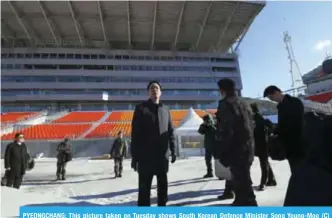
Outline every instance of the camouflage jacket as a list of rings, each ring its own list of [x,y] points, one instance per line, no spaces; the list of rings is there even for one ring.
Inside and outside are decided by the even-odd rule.
[[[254,141],[253,132],[254,126],[252,117],[253,117],[251,109],[249,105],[244,100],[237,96],[233,96],[231,97],[227,97],[219,102],[218,109],[216,113],[217,119],[217,129],[216,138],[218,145],[217,151],[220,159],[224,159],[229,164],[243,160],[252,163],[254,155]]]

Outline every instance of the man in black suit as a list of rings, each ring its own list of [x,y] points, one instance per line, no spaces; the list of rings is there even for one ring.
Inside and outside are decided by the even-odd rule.
[[[304,108],[303,104],[301,100],[295,97],[293,97],[287,94],[284,95],[278,87],[274,86],[268,86],[264,91],[264,97],[266,97],[273,101],[278,103],[277,107],[278,111],[278,123],[276,131],[275,131],[279,138],[285,152],[285,156],[289,163],[292,174],[305,157],[305,150],[303,140],[304,118]]]
[[[21,185],[23,177],[25,174],[26,170],[28,167],[29,156],[27,148],[24,142],[24,135],[21,133],[17,133],[15,136],[15,140],[11,143],[7,145],[5,152],[4,162],[5,166],[7,179],[7,183],[6,186],[11,187],[15,187],[13,188],[19,189]]]
[[[169,149],[171,152],[171,161],[173,164],[176,160],[175,149],[175,138],[170,113],[168,107],[160,102],[161,92],[161,86],[158,81],[152,81],[148,84],[147,88],[149,95],[149,100],[137,105],[134,112],[132,123],[131,149],[132,161],[131,167],[138,172],[139,178],[139,183],[138,206],[150,206],[150,194],[153,177],[155,174],[157,177],[158,206],[166,206],[168,199],[168,186],[167,175],[169,167]]]

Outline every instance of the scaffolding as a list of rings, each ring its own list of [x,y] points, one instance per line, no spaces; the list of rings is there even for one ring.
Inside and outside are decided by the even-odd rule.
[[[295,57],[292,46],[292,41],[291,37],[288,32],[289,31],[285,31],[284,34],[284,42],[286,46],[286,50],[288,54],[288,58],[290,66],[289,72],[291,76],[291,88],[293,91],[293,95],[296,96],[298,95],[296,87],[302,87],[303,85],[302,78],[302,74],[298,64]],[[295,66],[296,69],[295,69],[294,68],[294,64]],[[294,71],[295,70],[296,70],[296,72]]]

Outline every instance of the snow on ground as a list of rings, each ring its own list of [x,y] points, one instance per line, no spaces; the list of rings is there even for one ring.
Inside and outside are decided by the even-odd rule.
[[[59,206],[82,205],[87,206],[91,205],[126,206],[136,205],[138,180],[137,173],[130,169],[130,160],[124,160],[124,168],[123,177],[114,179],[113,168],[113,160],[97,160],[75,159],[67,165],[67,180],[63,181],[55,181],[55,176],[56,164],[55,159],[42,158],[37,160],[34,169],[26,174],[23,184],[20,190],[16,190],[2,187],[1,192],[1,217],[8,216],[17,216],[19,212],[19,206],[28,205],[51,206]],[[216,178],[208,179],[201,179],[206,172],[205,162],[203,157],[195,157],[187,159],[178,160],[175,164],[171,165],[169,175],[169,200],[168,205],[172,206],[215,206],[228,204],[232,202],[231,200],[225,201],[218,201],[217,196],[223,193],[225,181],[221,181]],[[282,162],[272,162],[272,167],[275,173],[278,183],[278,187],[269,187],[265,192],[256,192],[258,203],[262,206],[282,206],[290,174],[287,162]],[[258,160],[255,160],[252,170],[253,186],[258,186],[261,174]],[[155,187],[156,183],[155,178],[153,183],[154,187],[151,193],[152,202],[155,206],[156,200],[156,191]],[[0,167],[3,168],[3,160]]]

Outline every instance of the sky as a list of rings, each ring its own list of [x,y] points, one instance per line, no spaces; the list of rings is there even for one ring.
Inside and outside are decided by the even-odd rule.
[[[239,61],[242,78],[243,88],[242,95],[248,97],[262,97],[265,87],[269,85],[276,85],[283,90],[287,90],[291,88],[291,77],[289,71],[290,67],[286,47],[283,41],[283,33],[287,30],[292,39],[292,47],[301,73],[304,74],[315,68],[323,62],[327,53],[332,54],[332,2],[296,1],[292,2],[286,1],[268,1],[265,7],[256,18],[242,42],[239,48]],[[299,74],[295,67],[293,72]]]

